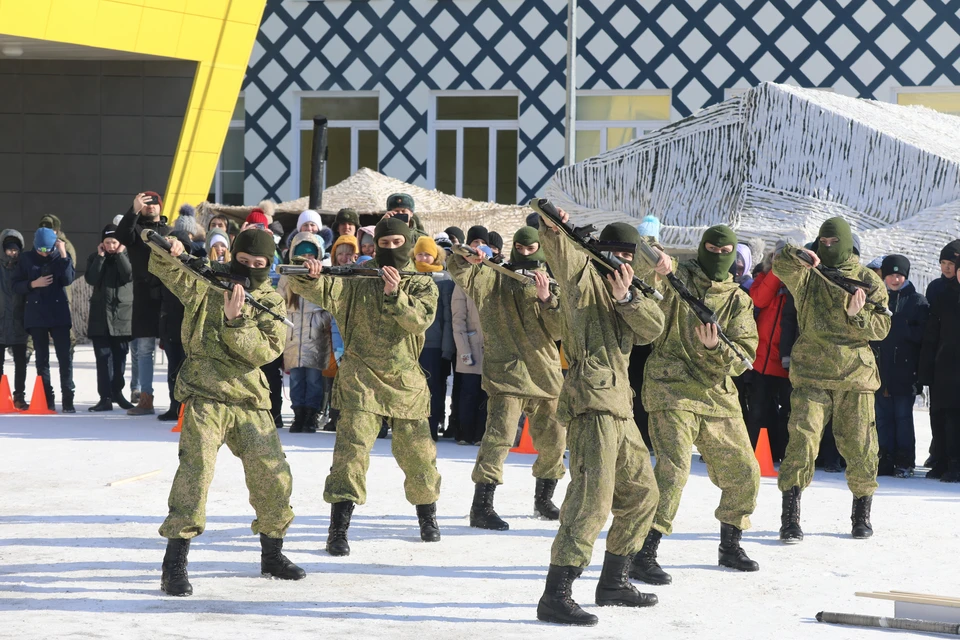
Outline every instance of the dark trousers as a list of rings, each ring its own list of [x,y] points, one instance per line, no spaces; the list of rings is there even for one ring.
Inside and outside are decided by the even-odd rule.
[[[98,336],[91,338],[93,344],[96,362],[98,394],[101,400],[111,401],[114,396],[121,393],[125,385],[124,379],[126,360],[129,348],[129,337]]]
[[[282,354],[276,360],[261,367],[267,379],[270,388],[271,410],[271,414],[275,419],[281,415],[282,410],[283,388],[283,358]]]
[[[960,409],[954,408],[945,408],[930,411],[932,426],[935,434],[934,447],[931,454],[935,460],[933,467],[941,472],[946,471],[949,461],[960,462]]]
[[[445,423],[446,385],[450,370],[450,361],[442,358],[442,348],[423,348],[419,360],[420,366],[426,371],[428,387],[431,395],[429,424],[431,433],[434,440],[438,439],[439,429]]]
[[[641,399],[642,387],[645,363],[652,351],[652,345],[633,346],[628,367],[628,377],[630,385],[634,393],[633,402],[633,409],[634,419],[643,440],[648,449],[652,451],[652,443],[649,433],[649,414],[645,409]]]
[[[787,426],[790,414],[790,399],[792,388],[789,378],[760,374],[756,374],[750,386],[746,423],[752,447],[756,448],[761,428],[767,428],[772,456],[775,462],[782,461],[788,441],[788,433]]]
[[[49,344],[52,336],[59,367],[61,392],[64,398],[73,399],[74,389],[71,353],[71,334],[70,327],[41,328],[34,328],[28,329],[34,343],[35,363],[37,371],[43,382],[48,405],[52,405],[54,400],[54,394],[50,379]]]
[[[0,377],[4,372],[4,362],[6,358],[6,351],[8,347],[12,350],[14,366],[14,383],[13,392],[14,396],[23,397],[25,392],[25,386],[27,362],[27,344],[13,345],[6,345],[0,344]]]
[[[878,436],[878,443],[881,451],[894,456],[898,464],[904,464],[909,463],[909,467],[913,467],[915,463],[915,437],[913,411],[915,395],[897,396],[884,396],[876,393],[875,403],[876,421]]]
[[[172,406],[176,401],[174,391],[178,374],[185,359],[185,351],[182,343],[180,339],[173,340],[163,339],[163,347],[168,360],[168,388],[170,400]]]
[[[485,430],[487,415],[487,393],[481,388],[482,376],[478,374],[462,374],[461,390],[459,408],[459,415],[460,419],[458,440],[473,443],[481,441]]]
[[[944,437],[945,423],[945,413],[941,410],[934,410],[931,408],[930,412],[931,434],[932,437],[929,449],[930,458],[932,458],[932,463],[936,462],[936,455],[938,450],[942,450],[943,446],[942,438]],[[930,408],[938,405],[934,398],[934,390],[929,387],[929,395],[928,399]]]

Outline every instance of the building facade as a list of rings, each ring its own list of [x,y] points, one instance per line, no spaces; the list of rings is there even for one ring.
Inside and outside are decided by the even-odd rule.
[[[369,0],[268,0],[212,196],[223,202],[291,199],[307,194],[313,115],[325,115],[330,122],[327,185],[334,184],[364,165],[405,181],[471,198],[506,203],[522,202],[539,192],[564,161],[564,119],[566,107],[567,0]],[[960,0],[580,0],[577,17],[576,102],[576,160],[596,155],[766,80],[884,101],[919,104],[960,115]]]

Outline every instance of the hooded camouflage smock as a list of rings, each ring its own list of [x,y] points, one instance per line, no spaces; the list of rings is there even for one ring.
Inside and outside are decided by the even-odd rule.
[[[181,337],[186,357],[177,376],[174,395],[181,403],[195,397],[249,409],[271,409],[267,379],[260,367],[277,359],[282,352],[286,335],[286,326],[277,319],[246,304],[242,308],[240,317],[230,322],[225,318],[223,293],[152,251],[148,270],[161,280],[166,288],[182,302],[185,308]],[[250,293],[252,297],[281,316],[285,316],[285,305],[268,280]]]
[[[694,331],[701,323],[667,281],[657,278],[656,287],[665,296],[660,305],[665,315],[665,330],[654,343],[652,352],[645,365],[642,392],[643,405],[648,412],[668,410],[685,411],[716,417],[735,417],[741,415],[737,391],[731,376],[741,375],[747,368],[722,341],[714,350],[707,350]],[[755,359],[758,340],[752,301],[729,274],[724,282],[716,282],[708,278],[694,258],[675,266],[675,275],[715,313],[724,332],[742,351],[751,362]],[[650,283],[651,269],[639,275]]]
[[[364,411],[387,417],[406,419],[419,419],[429,417],[430,396],[425,375],[418,362],[425,339],[424,334],[434,320],[439,296],[437,287],[429,276],[403,276],[396,295],[384,295],[382,278],[321,276],[316,279],[295,276],[288,281],[291,290],[332,313],[340,329],[344,344],[344,352],[334,384],[332,402],[334,408]],[[377,268],[376,259],[363,264],[363,268]]]
[[[556,286],[551,286],[553,297],[547,304],[539,303],[535,285],[526,285],[483,265],[472,265],[456,254],[448,263],[448,268],[457,283],[478,306],[482,333],[484,337],[483,376],[483,389],[489,394],[505,394],[522,397],[555,398],[559,395],[563,379],[556,342],[560,337],[560,318],[558,308],[559,291]]]
[[[773,272],[785,284],[796,302],[799,335],[792,349],[789,377],[794,387],[811,387],[835,391],[876,391],[881,384],[875,358],[868,343],[885,339],[892,323],[889,317],[874,312],[866,306],[854,317],[849,317],[845,311],[851,297],[847,292],[823,279],[811,269],[803,266],[796,254],[797,247],[788,244],[773,261]],[[857,256],[853,255],[838,267],[844,276],[869,283],[872,288],[866,296],[887,307],[888,299],[886,288],[875,273],[860,264]]]

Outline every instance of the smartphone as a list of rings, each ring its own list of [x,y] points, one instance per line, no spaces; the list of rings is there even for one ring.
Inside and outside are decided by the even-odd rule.
[[[157,205],[159,204],[159,200],[157,196],[148,196],[144,202],[148,205]]]
[[[409,214],[403,213],[399,213],[392,216],[395,218],[405,223],[409,223],[409,218],[410,218]]]
[[[265,230],[266,228],[265,224],[261,223],[254,223],[256,224],[252,224],[250,228],[260,229],[261,230]]]

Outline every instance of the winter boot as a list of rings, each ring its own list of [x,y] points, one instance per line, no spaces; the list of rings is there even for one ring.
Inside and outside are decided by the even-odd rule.
[[[420,536],[422,541],[427,542],[437,542],[441,539],[439,527],[436,518],[436,502],[431,504],[417,505],[416,508],[420,529]]]
[[[660,585],[672,584],[672,577],[663,570],[657,561],[657,553],[662,534],[659,530],[651,528],[646,537],[643,546],[639,552],[634,556],[629,573],[629,577],[649,584]]]
[[[162,566],[161,590],[171,596],[192,596],[193,590],[188,578],[187,569],[190,539],[168,539]]]
[[[337,423],[339,415],[339,413],[331,409],[327,414],[327,419],[322,428],[322,431],[327,432],[336,432]]]
[[[181,403],[175,400],[172,400],[169,409],[165,413],[161,414],[157,417],[158,420],[163,422],[178,421]]]
[[[141,397],[141,392],[138,390],[132,390],[131,395],[131,402],[135,405],[139,403],[140,395]]]
[[[470,512],[470,527],[500,531],[507,531],[510,525],[501,519],[494,509],[493,505],[494,493],[496,489],[496,484],[476,484],[475,493]]]
[[[782,497],[782,512],[781,517],[780,540],[787,544],[793,544],[802,541],[803,537],[803,533],[800,525],[800,504],[801,492],[799,487],[795,486],[788,491],[783,492]]]
[[[279,430],[283,428],[284,424],[283,423],[282,414],[278,414],[274,416],[274,420],[275,428]]]
[[[310,407],[304,407],[303,428],[303,433],[316,433],[318,426],[317,422],[318,414],[317,410]]]
[[[29,404],[25,402],[25,398],[24,394],[14,394],[13,398],[14,400],[14,408],[20,411],[24,411],[29,408]]]
[[[550,564],[545,589],[537,608],[537,618],[541,621],[562,624],[582,626],[594,626],[599,622],[597,617],[584,611],[572,598],[572,583],[583,573],[581,568],[569,566],[560,566]]]
[[[389,426],[386,420],[383,420],[381,426],[380,430],[377,437],[379,439],[383,439],[387,438]]]
[[[305,571],[290,561],[282,552],[283,540],[269,537],[262,533],[260,535],[261,549],[261,574],[285,580],[302,580],[306,575]]]
[[[134,407],[127,411],[127,415],[133,416],[154,415],[155,411],[153,404],[153,394],[141,393],[138,404]]]
[[[871,537],[873,533],[870,517],[872,502],[872,496],[866,496],[859,498],[854,497],[851,519],[852,523],[852,537],[856,539],[863,539]]]
[[[732,525],[725,523],[721,523],[719,554],[719,565],[747,572],[759,571],[759,564],[748,557],[740,545],[742,530]]]
[[[306,408],[301,406],[293,406],[294,418],[289,427],[289,433],[299,433],[303,432],[304,421]]]
[[[948,461],[945,470],[939,478],[941,482],[952,483],[960,482],[960,460],[952,459]]]
[[[619,556],[606,551],[600,577],[596,590],[596,605],[601,606],[611,606],[644,607],[656,605],[659,601],[655,594],[640,593],[628,580],[628,570],[631,564],[631,556]]]
[[[61,413],[66,414],[71,414],[76,413],[73,401],[74,401],[74,397],[73,393],[64,394],[61,409]]]
[[[97,404],[93,406],[88,408],[88,412],[98,412],[113,411],[113,406],[111,400],[106,398],[101,398]]]
[[[536,481],[534,511],[534,515],[545,520],[558,520],[560,512],[557,506],[553,503],[552,498],[558,481],[554,479],[545,479],[537,478]]]
[[[894,475],[902,478],[914,476],[915,464],[914,452],[910,451],[898,451],[894,457]]]
[[[328,539],[326,543],[326,551],[333,556],[349,556],[350,550],[347,538],[347,531],[349,527],[352,514],[355,504],[349,501],[343,501],[331,505],[331,520],[328,532]]]
[[[895,468],[894,465],[894,459],[892,453],[881,451],[879,456],[877,476],[893,476]]]
[[[119,391],[112,394],[112,401],[117,404],[119,408],[123,410],[127,410],[131,409],[135,406],[127,401],[123,395],[122,391]]]

